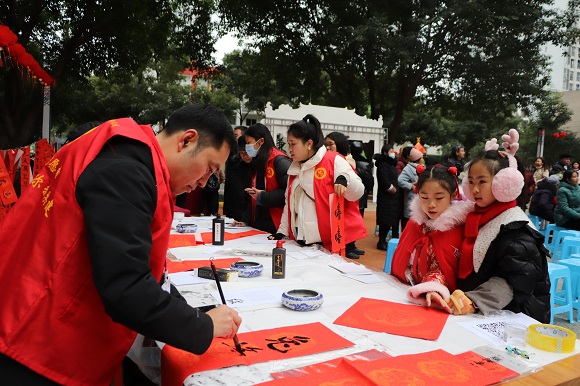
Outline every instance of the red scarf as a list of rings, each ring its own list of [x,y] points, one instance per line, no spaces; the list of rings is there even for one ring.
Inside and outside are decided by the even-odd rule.
[[[475,242],[479,232],[479,228],[500,214],[507,210],[516,206],[516,200],[506,203],[497,201],[486,207],[480,207],[476,205],[474,211],[469,213],[466,218],[464,232],[465,237],[463,242],[461,251],[458,275],[459,278],[466,278],[473,270],[473,251]]]

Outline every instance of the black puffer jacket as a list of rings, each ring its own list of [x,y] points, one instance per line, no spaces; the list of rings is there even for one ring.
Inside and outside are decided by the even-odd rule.
[[[547,261],[548,252],[543,245],[543,235],[528,226],[526,221],[516,221],[501,226],[497,237],[491,242],[484,259],[478,272],[473,272],[465,279],[458,279],[458,288],[464,291],[471,291],[494,276],[505,279],[513,289],[513,300],[503,309],[515,312],[521,312],[543,323],[550,323],[550,282],[548,274]]]
[[[394,166],[398,163],[396,159],[392,159],[383,154],[375,154],[373,158],[375,160],[377,183],[377,198],[376,219],[377,225],[384,226],[398,226],[401,215],[400,206],[400,193],[397,180],[398,176]],[[393,186],[397,189],[395,193],[389,193],[387,190]]]

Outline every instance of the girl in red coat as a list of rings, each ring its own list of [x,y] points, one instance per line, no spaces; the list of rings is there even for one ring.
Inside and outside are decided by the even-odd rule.
[[[463,237],[464,224],[467,213],[473,209],[473,202],[453,201],[458,195],[457,168],[437,165],[426,168],[420,164],[416,171],[419,175],[416,187],[417,193],[411,204],[411,218],[403,232],[393,258],[391,274],[412,285],[406,294],[411,302],[429,306],[433,304],[451,312],[450,308],[445,301],[456,288],[456,281],[459,258]]]

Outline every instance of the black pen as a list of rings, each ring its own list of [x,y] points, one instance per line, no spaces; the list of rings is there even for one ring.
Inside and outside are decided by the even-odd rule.
[[[213,272],[217,287],[223,304],[226,305],[226,301],[223,292],[214,263],[210,259],[210,265]],[[242,355],[245,356],[244,350],[242,348],[237,337],[236,333],[233,338],[236,350],[237,351]]]

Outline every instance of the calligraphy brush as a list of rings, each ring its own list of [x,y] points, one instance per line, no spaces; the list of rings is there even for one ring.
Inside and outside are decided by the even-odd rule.
[[[215,265],[214,265],[213,261],[210,261],[210,265],[213,272],[217,287],[223,304],[226,305],[226,301],[223,292],[216,269]],[[234,334],[233,340],[234,342],[236,351],[238,351],[241,355],[245,356],[244,350],[242,348],[237,336],[237,334]]]

